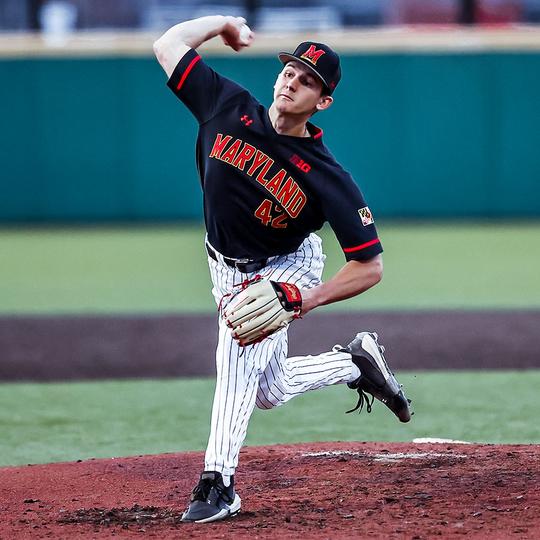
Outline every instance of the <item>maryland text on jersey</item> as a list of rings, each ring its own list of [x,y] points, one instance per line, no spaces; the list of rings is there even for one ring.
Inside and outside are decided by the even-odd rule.
[[[238,138],[232,142],[232,136],[218,133],[209,156],[224,162],[244,172],[265,187],[282,206],[286,213],[292,218],[296,218],[304,207],[308,198],[291,175],[283,168],[276,172],[269,172],[274,164],[274,160],[260,150]]]

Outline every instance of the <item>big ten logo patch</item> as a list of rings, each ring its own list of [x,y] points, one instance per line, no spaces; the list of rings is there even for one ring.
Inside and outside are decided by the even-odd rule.
[[[369,207],[366,206],[358,210],[358,212],[362,221],[363,226],[366,226],[374,223],[374,219]]]
[[[292,163],[302,171],[305,173],[307,173],[311,170],[311,166],[296,154],[293,154],[290,158],[290,162]]]

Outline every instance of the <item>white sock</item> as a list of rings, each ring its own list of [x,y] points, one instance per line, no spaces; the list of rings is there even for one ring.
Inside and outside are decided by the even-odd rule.
[[[230,476],[228,475],[222,475],[223,481],[225,487],[229,487],[230,485]]]

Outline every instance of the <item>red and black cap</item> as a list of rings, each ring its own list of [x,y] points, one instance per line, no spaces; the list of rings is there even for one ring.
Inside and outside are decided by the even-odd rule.
[[[340,57],[327,45],[320,43],[307,41],[300,44],[293,53],[281,52],[277,55],[284,65],[291,61],[298,61],[310,68],[322,81],[328,93],[331,95],[341,78]]]

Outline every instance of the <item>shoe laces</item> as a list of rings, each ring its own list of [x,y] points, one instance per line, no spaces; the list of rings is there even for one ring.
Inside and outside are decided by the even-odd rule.
[[[359,395],[359,399],[356,405],[353,409],[346,411],[346,414],[353,412],[359,409],[359,413],[361,413],[365,404],[367,413],[372,413],[372,407],[375,397],[371,394],[371,402],[369,398],[369,394],[367,394],[360,388],[356,388]]]
[[[346,411],[346,414],[353,412],[359,409],[359,413],[361,413],[365,404],[367,413],[371,413],[372,409],[372,405],[375,398],[372,394],[370,402],[369,395],[364,392],[359,386],[356,389],[359,395],[359,399],[356,405],[353,409]],[[341,345],[336,343],[332,349],[333,352],[342,352],[347,350]]]
[[[198,500],[201,501],[206,501],[210,492],[213,486],[217,488],[215,481],[209,478],[205,478],[200,480],[193,490],[191,500],[194,501]]]
[[[214,479],[209,478],[205,478],[200,480],[198,484],[195,487],[192,492],[191,501],[201,501],[206,502],[209,496],[212,489],[216,490],[218,497],[228,503],[232,502],[231,498],[227,492],[225,486],[218,482]]]

